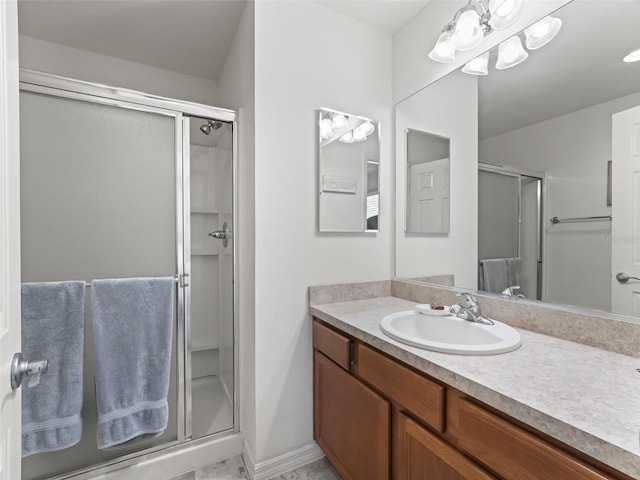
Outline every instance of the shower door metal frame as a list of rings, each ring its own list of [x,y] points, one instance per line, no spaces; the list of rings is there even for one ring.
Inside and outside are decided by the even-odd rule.
[[[521,256],[521,235],[522,213],[522,177],[534,178],[539,180],[537,192],[537,217],[536,221],[538,242],[537,263],[537,300],[541,300],[546,282],[543,282],[546,273],[546,269],[544,223],[544,218],[546,218],[546,194],[547,176],[546,172],[537,172],[520,169],[515,167],[493,164],[485,162],[478,162],[478,170],[516,178],[518,179],[518,219],[517,242],[517,255]]]
[[[177,292],[176,370],[177,386],[177,439],[166,443],[121,456],[98,464],[76,470],[50,478],[50,480],[61,480],[71,478],[82,480],[157,458],[181,448],[187,441],[189,445],[199,445],[228,434],[239,432],[239,351],[238,296],[235,279],[238,270],[237,235],[233,234],[233,344],[234,354],[233,429],[191,440],[191,409],[186,409],[186,396],[191,385],[186,366],[190,366],[191,342],[187,334],[191,331],[189,311],[187,307],[189,263],[185,242],[189,237],[187,219],[190,193],[188,157],[189,145],[184,145],[185,116],[197,116],[231,123],[233,128],[232,177],[232,215],[234,227],[237,231],[237,113],[231,110],[214,107],[198,103],[167,98],[127,89],[113,87],[20,68],[20,90],[63,98],[172,117],[175,122],[176,248],[176,272],[180,280]]]

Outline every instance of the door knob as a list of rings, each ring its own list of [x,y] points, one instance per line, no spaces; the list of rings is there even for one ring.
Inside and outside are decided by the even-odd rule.
[[[49,361],[46,359],[42,360],[30,361],[26,360],[21,353],[15,353],[11,365],[11,386],[14,391],[21,386],[22,382],[25,378],[30,378],[29,387],[35,386],[39,383],[41,374],[47,372]]]
[[[616,274],[616,280],[621,283],[627,283],[630,279],[639,280],[640,280],[640,278],[632,276],[630,276],[624,272],[620,272]]]

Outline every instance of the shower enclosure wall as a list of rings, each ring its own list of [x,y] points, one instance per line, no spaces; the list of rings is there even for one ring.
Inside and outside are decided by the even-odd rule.
[[[110,278],[175,276],[179,280],[175,303],[168,427],[160,437],[113,449],[99,450],[96,445],[97,414],[94,384],[93,349],[89,302],[91,291],[87,288],[83,396],[83,434],[80,443],[68,449],[32,455],[23,459],[23,480],[66,477],[85,478],[126,466],[143,454],[147,456],[200,438],[237,432],[236,360],[233,225],[236,115],[232,111],[104,87],[24,70],[21,74],[21,190],[22,282],[40,282]],[[198,127],[214,120],[218,128],[206,134]]]
[[[484,163],[480,163],[478,175],[478,259],[506,258],[521,257],[522,263],[520,293],[531,299],[543,299],[543,235],[542,220],[544,192],[544,174]]]

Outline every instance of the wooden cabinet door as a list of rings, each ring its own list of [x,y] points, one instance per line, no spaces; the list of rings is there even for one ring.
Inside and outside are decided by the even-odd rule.
[[[497,479],[435,435],[408,417],[401,413],[397,415],[396,430],[394,438],[394,480],[495,480]]]
[[[388,480],[390,471],[390,406],[388,402],[316,350],[314,354],[314,437],[343,480]]]

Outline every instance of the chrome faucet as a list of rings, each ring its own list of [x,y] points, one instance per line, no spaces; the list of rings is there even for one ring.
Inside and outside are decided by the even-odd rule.
[[[510,299],[514,299],[527,298],[521,293],[515,293],[522,288],[518,285],[514,285],[514,286],[509,287],[502,291],[501,294],[506,297]]]
[[[482,314],[478,300],[474,295],[468,292],[462,292],[455,295],[460,297],[464,296],[466,298],[466,302],[452,305],[450,309],[450,313],[461,319],[472,322],[488,325],[494,325],[493,321],[482,316]]]

